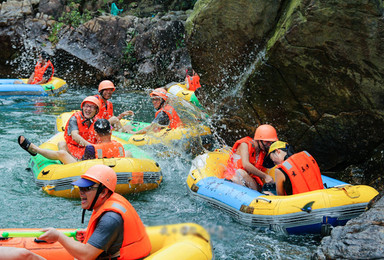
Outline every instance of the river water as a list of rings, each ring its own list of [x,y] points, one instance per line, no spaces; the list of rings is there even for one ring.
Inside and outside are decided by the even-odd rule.
[[[45,227],[68,228],[85,228],[86,224],[81,225],[81,212],[80,201],[54,197],[49,196],[36,187],[32,173],[27,169],[29,154],[20,148],[17,143],[17,136],[24,135],[35,144],[41,144],[50,138],[55,132],[56,117],[61,113],[79,108],[80,103],[86,96],[96,94],[96,89],[75,86],[71,86],[67,92],[57,97],[14,97],[0,98],[0,136],[1,140],[0,147],[2,154],[0,158],[0,196],[1,228],[40,228]],[[312,253],[320,242],[320,237],[311,235],[303,236],[284,236],[270,231],[254,229],[242,225],[232,220],[229,216],[194,197],[189,194],[186,184],[186,180],[191,164],[192,156],[186,155],[155,159],[161,166],[164,178],[162,183],[158,189],[137,194],[126,196],[138,212],[145,225],[155,225],[194,222],[200,224],[210,232],[216,259],[309,259]],[[126,110],[133,110],[136,114],[134,120],[148,122],[154,117],[154,110],[146,92],[141,92],[125,90],[117,90],[112,98],[116,114]],[[85,224],[91,216],[87,211]]]

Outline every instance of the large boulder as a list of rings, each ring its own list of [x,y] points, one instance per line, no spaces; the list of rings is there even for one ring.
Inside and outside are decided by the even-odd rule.
[[[235,7],[228,10],[226,1],[199,1],[200,11],[197,4],[187,24],[188,34],[191,38],[188,44],[193,65],[203,72],[202,82],[210,85],[203,89],[205,96],[200,95],[202,103],[218,113],[217,128],[229,145],[246,133],[251,135],[257,125],[263,123],[269,123],[277,127],[280,138],[293,144],[297,150],[308,150],[318,161],[323,171],[340,171],[354,163],[360,170],[353,168],[354,173],[367,176],[380,176],[382,167],[376,168],[370,167],[374,172],[364,172],[364,167],[368,167],[367,162],[375,162],[373,158],[379,159],[379,165],[383,166],[383,136],[381,132],[384,126],[384,74],[382,70],[384,61],[381,57],[383,52],[384,38],[383,1],[286,1],[277,14],[277,23],[265,22],[265,30],[261,30],[259,25],[245,19],[237,19],[241,25],[234,30],[230,30],[234,23],[231,19],[222,19],[230,13],[235,17],[248,17],[249,10],[263,10],[271,1],[242,1]],[[228,68],[228,64],[236,64],[236,54],[239,62],[245,60],[249,65],[248,70],[239,77],[236,68],[226,71],[233,76],[237,76],[235,84],[230,84],[228,88],[223,88],[222,77],[217,70],[213,72],[215,63]],[[254,49],[240,48],[247,45],[239,40],[238,34],[243,39],[253,39]],[[236,29],[249,28],[250,36],[245,37],[244,29],[234,36]],[[243,51],[259,53],[247,56]],[[203,36],[206,32],[212,33],[213,37]],[[232,43],[232,51],[225,51]],[[213,46],[217,46],[218,51],[213,51]],[[204,103],[204,96],[210,97]]]
[[[320,245],[312,257],[313,260],[322,259],[382,259],[384,255],[384,198],[378,199],[378,202],[373,205],[371,209],[358,217],[350,221],[344,226],[337,227],[332,230],[331,236],[323,238]],[[382,198],[382,194],[377,196]]]

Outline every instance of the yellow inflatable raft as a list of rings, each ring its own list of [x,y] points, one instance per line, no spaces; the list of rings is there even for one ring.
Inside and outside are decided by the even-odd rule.
[[[145,227],[151,241],[152,249],[149,256],[143,259],[162,260],[176,259],[193,260],[208,260],[213,259],[213,254],[210,237],[209,233],[200,225],[193,223],[183,223],[179,224]],[[0,229],[0,246],[5,247],[12,247],[25,248],[49,260],[68,260],[73,258],[58,242],[51,244],[35,239],[42,233],[37,229]],[[59,231],[64,232],[70,236],[75,234],[76,230],[64,229],[59,229]]]
[[[370,200],[379,193],[371,187],[363,185],[353,185],[322,175],[324,189],[288,196],[270,196],[220,178],[226,168],[230,149],[225,148],[200,155],[194,159],[187,180],[187,184],[192,194],[207,201],[212,205],[223,210],[231,215],[236,220],[245,225],[255,227],[268,228],[277,231],[290,234],[315,233],[328,234],[334,226],[344,225],[348,220],[356,217],[362,213]],[[274,177],[274,169],[268,173]]]
[[[203,108],[200,103],[196,96],[194,91],[188,90],[185,83],[179,83],[173,82],[166,85],[165,88],[168,92],[185,100],[190,102],[200,109],[204,109]]]
[[[149,132],[146,134],[130,134],[113,131],[113,136],[120,138],[130,144],[143,148],[151,147],[154,145],[163,145],[175,147],[179,147],[185,150],[191,149],[195,145],[200,145],[209,150],[213,139],[211,131],[208,126],[201,124],[196,124],[198,125],[185,128],[182,127],[174,129],[166,128],[158,132]],[[66,123],[75,111],[60,114],[57,118],[56,123],[56,130],[61,132],[65,130]],[[131,125],[133,131],[138,131],[151,123],[146,123],[126,120],[122,119],[121,121],[123,125]]]
[[[113,139],[123,144],[125,150],[132,153],[133,158],[119,158],[99,159],[87,160],[64,165],[59,161],[50,160],[38,154],[30,159],[29,167],[33,173],[36,185],[41,188],[50,195],[68,198],[79,198],[79,193],[78,189],[74,189],[71,183],[76,180],[92,166],[98,164],[103,164],[113,168],[117,175],[117,181],[116,192],[123,194],[136,193],[157,188],[160,184],[162,180],[162,174],[159,165],[153,160],[143,151],[139,148],[133,145],[129,145],[123,140],[113,137]],[[57,143],[64,140],[64,132],[59,132],[46,142],[39,146],[43,149],[58,150]]]

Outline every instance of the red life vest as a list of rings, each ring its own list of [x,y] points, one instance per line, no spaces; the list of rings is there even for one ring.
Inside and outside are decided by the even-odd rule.
[[[51,80],[53,76],[54,72],[54,68],[53,65],[50,60],[48,60],[43,67],[39,62],[36,63],[34,73],[34,78],[31,84],[35,84],[43,79],[43,76],[45,72],[48,68],[49,66],[52,68],[52,72],[51,76],[47,82]]]
[[[290,179],[292,186],[292,194],[297,194],[310,191],[322,189],[324,188],[321,176],[320,170],[317,163],[313,157],[307,152],[303,151],[295,154],[290,157],[277,167],[282,169]]]
[[[95,157],[96,159],[109,158],[121,158],[125,157],[125,155],[124,148],[122,144],[116,141],[112,140],[111,142],[105,143],[94,144],[95,150]]]
[[[260,150],[257,154],[255,148],[253,145],[252,140],[254,140],[250,137],[245,137],[235,142],[234,146],[232,148],[228,162],[226,171],[224,173],[224,178],[231,180],[235,173],[236,169],[241,169],[245,170],[243,166],[241,158],[237,159],[238,160],[234,159],[234,155],[236,152],[239,146],[243,143],[247,143],[248,147],[249,155],[249,162],[255,166],[258,169],[264,172],[266,172],[266,168],[263,167],[263,164],[266,153],[262,150]],[[255,179],[255,180],[258,184],[263,185],[261,178],[252,174],[251,177]]]
[[[101,207],[97,211],[93,211],[91,218],[89,222],[83,243],[86,244],[96,228],[99,218],[105,211],[114,211],[122,216],[124,223],[124,237],[121,249],[120,250],[120,257],[117,259],[139,259],[148,256],[151,250],[151,244],[143,224],[135,209],[133,207],[124,197],[114,192]]]
[[[112,102],[108,101],[109,100],[104,101],[104,99],[99,95],[95,95],[95,97],[99,99],[100,103],[100,107],[99,112],[97,115],[98,118],[108,119],[107,120],[113,116],[113,106]]]
[[[200,77],[198,75],[190,76],[189,75],[187,76],[186,77],[187,88],[192,91],[194,91],[199,88],[201,87],[200,82]]]
[[[94,122],[98,119],[96,118],[91,119],[91,123],[89,127],[87,123],[82,123],[86,120],[83,115],[81,111],[78,111],[73,114],[77,121],[77,125],[79,129],[79,135],[92,144],[96,143],[96,134],[94,128]],[[81,145],[74,141],[72,137],[68,131],[68,127],[70,120],[68,120],[68,121],[65,128],[64,137],[70,152],[73,156],[79,159],[81,159],[84,153],[85,149],[85,147]]]
[[[155,117],[162,111],[164,111],[168,116],[170,120],[170,124],[168,126],[169,128],[174,129],[182,126],[182,122],[179,117],[175,109],[171,106],[167,104],[165,106],[160,109],[156,112]]]

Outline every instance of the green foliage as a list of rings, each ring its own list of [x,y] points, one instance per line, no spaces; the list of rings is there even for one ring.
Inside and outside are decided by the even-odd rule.
[[[123,51],[123,56],[125,61],[129,66],[133,66],[137,59],[136,59],[135,55],[135,51],[134,44],[132,42],[128,42],[130,43],[127,43]]]
[[[59,41],[58,34],[63,26],[64,24],[61,22],[56,22],[55,24],[54,22],[51,33],[48,38],[48,40],[53,44],[51,45],[56,45],[58,42]]]
[[[184,48],[186,45],[185,46],[184,35],[182,34],[180,34],[178,38],[176,40],[176,49]]]
[[[69,25],[69,26],[76,27],[88,21],[93,18],[92,14],[87,10],[86,10],[81,14],[79,11],[79,4],[78,4],[74,2],[70,2],[68,6],[70,10],[69,12],[63,12],[62,16],[59,19],[59,21]]]

